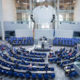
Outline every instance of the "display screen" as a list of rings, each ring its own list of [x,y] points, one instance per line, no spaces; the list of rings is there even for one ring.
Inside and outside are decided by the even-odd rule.
[[[73,35],[75,37],[80,37],[80,32],[74,32]]]

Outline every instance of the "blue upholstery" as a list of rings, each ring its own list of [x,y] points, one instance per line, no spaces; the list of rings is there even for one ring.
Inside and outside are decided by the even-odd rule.
[[[48,74],[44,74],[44,80],[48,80],[49,79],[49,75]]]
[[[55,78],[55,74],[53,72],[51,75],[51,79],[54,79]]]
[[[43,79],[43,75],[42,74],[38,74],[38,79],[41,80]]]
[[[23,37],[18,38],[16,37],[12,37],[10,38],[6,38],[6,42],[7,41],[11,44],[15,46],[22,45],[33,45],[34,43],[33,37],[25,37],[27,38]]]
[[[24,74],[23,73],[19,73],[19,77],[24,78]]]
[[[50,77],[52,73],[49,75],[46,74],[46,71],[54,71],[54,70],[53,66],[51,69],[51,67],[49,68],[45,68],[45,66],[47,64],[43,63],[44,61],[45,56],[46,58],[46,53],[30,52],[29,54],[25,55],[25,52],[27,51],[23,51],[23,54],[19,54],[22,52],[18,53],[17,51],[19,50],[15,49],[14,50],[15,53],[13,54],[14,53],[10,50],[13,49],[8,47],[9,46],[3,45],[1,46],[0,44],[0,50],[5,47],[5,50],[8,55],[8,56],[5,54],[4,55],[1,51],[0,58],[1,56],[0,63],[1,65],[5,67],[3,69],[0,65],[0,73],[6,75],[12,76],[16,77],[25,78],[28,80],[29,79],[36,80],[36,78],[42,79],[44,76],[45,80],[48,78],[46,77]],[[40,63],[36,63],[38,64],[32,63],[32,66],[42,66],[40,67],[29,67],[30,63],[30,62],[27,61],[38,62],[42,62]],[[42,72],[42,74],[36,73],[34,75],[33,71],[34,73],[36,71],[45,71],[44,75]],[[19,72],[14,70],[14,69],[18,70],[22,70],[20,71],[24,70],[26,72]],[[30,74],[26,73],[27,69],[28,71],[32,71],[33,72]],[[7,57],[10,56],[16,59],[13,60],[9,57]],[[53,55],[53,57],[57,57],[55,56]],[[8,69],[5,68],[6,66],[7,68]],[[20,64],[22,65],[17,65]],[[43,65],[44,67],[42,67]]]
[[[78,75],[76,71],[73,71],[69,73],[69,77],[71,78],[77,76]]]
[[[32,74],[32,80],[36,80],[36,74]]]
[[[25,75],[27,79],[30,79],[30,74],[26,73]]]
[[[18,77],[19,76],[17,72],[15,72],[13,73],[15,77]]]
[[[73,46],[80,41],[80,38],[55,38],[53,41],[53,45],[62,46]]]

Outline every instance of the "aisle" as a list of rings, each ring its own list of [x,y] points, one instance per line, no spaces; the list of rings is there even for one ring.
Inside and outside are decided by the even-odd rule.
[[[64,70],[63,70],[59,67],[57,67],[59,66],[54,63],[52,64],[49,63],[50,66],[54,67],[55,79],[53,80],[70,80],[70,78],[68,78],[65,74]],[[54,52],[62,47],[58,47],[54,46],[53,48],[52,46],[53,52]]]
[[[53,64],[54,68],[55,75],[56,75],[54,80],[70,80],[65,74],[65,72],[55,64]]]

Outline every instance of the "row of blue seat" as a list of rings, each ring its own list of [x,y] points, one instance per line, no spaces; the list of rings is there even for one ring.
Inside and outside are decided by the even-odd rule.
[[[32,73],[31,75],[27,73],[23,73],[19,72],[21,73],[17,72],[10,71],[0,68],[0,73],[3,74],[16,77],[25,78],[29,80],[31,78],[33,80],[37,80],[35,79],[42,80],[44,77],[44,80],[54,79],[55,78],[55,74],[54,73],[48,74],[36,74]]]
[[[51,78],[52,80],[55,77],[55,74],[54,73],[44,73],[44,74],[35,73],[35,74],[33,73],[31,75],[27,73],[23,73],[21,72],[20,73],[15,71],[11,71],[11,70],[3,69],[3,68],[0,68],[0,72],[1,74],[9,75],[9,76],[21,77],[21,78],[24,78],[25,77],[26,79],[32,78],[32,80],[36,80],[37,77],[39,80],[44,78],[44,80],[49,80]],[[2,53],[0,54],[0,57],[1,57],[7,61],[5,62],[4,61],[0,60],[0,63],[3,66],[10,68],[13,66],[14,67],[14,69],[18,69],[18,70],[27,70],[28,68],[27,67],[23,67],[19,65],[17,68],[17,67],[9,63],[6,63],[11,61],[10,58],[4,54],[3,55],[4,50],[9,52],[11,50],[11,48],[6,47],[4,44],[2,48],[0,47],[1,50],[3,50]],[[40,53],[38,54],[38,53],[32,53],[28,55],[34,55],[34,56],[37,55],[37,56],[46,56],[45,53],[42,53],[41,54]],[[33,71],[46,71],[46,69],[43,68],[40,68],[39,69],[34,67],[34,68],[32,68]],[[49,71],[54,71],[54,68],[47,68],[47,71],[49,70]],[[10,56],[12,53],[8,53]],[[18,59],[16,59],[16,61],[18,61]],[[22,55],[20,55],[21,57]],[[30,67],[29,69],[31,69]],[[13,58],[14,58],[14,55]],[[16,62],[13,62],[16,63]],[[6,52],[7,53],[7,52]],[[7,57],[8,57],[8,58]],[[15,60],[14,60],[15,61]]]
[[[75,69],[72,68],[74,68],[74,65],[72,64],[75,60],[76,61],[80,60],[80,56],[76,57],[75,57],[77,54],[77,49],[71,50],[71,49],[67,52],[68,51],[64,48],[62,49],[61,49],[57,51],[55,51],[55,57],[50,58],[48,59],[50,63],[56,62],[54,63],[58,64],[61,68],[65,69],[63,68],[66,68],[71,71],[68,72],[68,76],[71,78],[77,76],[78,76],[78,74],[75,70]],[[72,53],[70,56],[69,53]],[[72,69],[73,69],[74,70],[70,70]],[[66,71],[65,70],[65,72],[66,72]]]
[[[30,65],[30,62],[28,62],[28,61],[32,61],[32,62],[44,62],[44,58],[46,57],[46,53],[40,53],[38,54],[38,53],[33,53],[32,51],[31,54],[27,53],[27,56],[25,55],[25,56],[18,54],[15,52],[15,54],[12,53],[12,52],[10,52],[10,48],[7,48],[6,53],[8,53],[9,54],[9,56],[13,57],[13,58],[16,58],[17,60],[12,60],[11,58],[8,57],[8,56],[6,56],[1,53],[0,55],[2,58],[5,59],[6,61],[8,61],[8,62],[13,62],[14,63],[22,64],[22,65]],[[41,63],[37,63],[37,65],[39,65],[39,66],[45,66],[45,64],[44,63],[42,64]],[[32,65],[36,65],[35,63],[32,63]],[[3,45],[2,47],[8,47]],[[1,46],[0,48],[2,50]],[[24,52],[23,54],[25,54]],[[27,60],[27,62],[25,62]],[[9,50],[7,51],[7,50]],[[35,56],[37,56],[35,57]],[[25,60],[23,61],[23,60]],[[17,51],[17,50],[16,50]],[[40,54],[41,54],[41,55]],[[34,57],[34,58],[33,57]],[[37,57],[37,58],[36,57]],[[36,58],[36,59],[35,58]]]
[[[60,46],[73,46],[79,42],[80,42],[80,38],[55,38],[53,41],[53,45]]]
[[[33,37],[25,37],[27,38],[23,37],[19,37],[21,38],[16,37],[12,37],[10,38],[6,38],[6,42],[7,41],[11,44],[15,46],[24,45],[33,45],[34,44],[34,40]]]
[[[34,67],[30,68],[27,66],[17,66],[17,68],[14,64],[10,64],[1,60],[0,59],[0,64],[3,66],[10,68],[14,67],[13,68],[15,69],[24,70],[37,71],[54,71],[54,68],[50,67],[51,68],[47,68],[43,67],[45,68],[40,68]]]

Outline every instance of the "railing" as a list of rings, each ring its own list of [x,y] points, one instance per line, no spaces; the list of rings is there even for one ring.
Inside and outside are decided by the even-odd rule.
[[[23,21],[20,20],[16,21],[7,21],[5,22],[4,20],[4,24],[29,24],[29,21]]]
[[[80,22],[68,21],[60,21],[60,24],[64,23],[73,24],[80,24]]]

